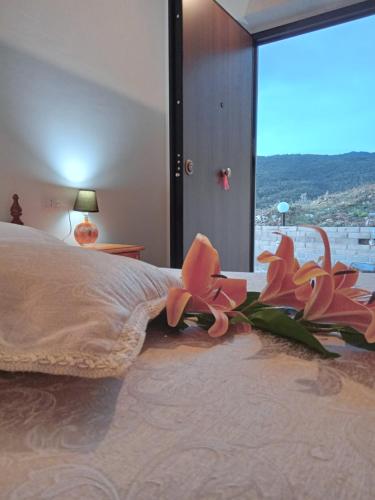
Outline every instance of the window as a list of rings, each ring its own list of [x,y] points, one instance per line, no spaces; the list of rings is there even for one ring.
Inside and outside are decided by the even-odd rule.
[[[349,264],[353,262],[371,263],[375,260],[375,15],[362,19],[261,46],[259,52],[258,150],[256,182],[256,227],[255,256],[265,249],[275,250],[279,238],[273,234],[284,220],[277,207],[280,202],[288,203],[289,209],[285,216],[285,232],[295,238],[297,257],[304,261],[318,258],[322,253],[322,246],[318,236],[308,229],[298,226],[302,224],[315,224],[325,227],[330,236],[334,259]]]

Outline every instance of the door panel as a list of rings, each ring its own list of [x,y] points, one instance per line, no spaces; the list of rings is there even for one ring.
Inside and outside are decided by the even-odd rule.
[[[220,253],[223,269],[245,271],[250,269],[250,240],[252,140],[253,70],[254,47],[251,36],[217,4],[212,0],[183,0],[183,158],[193,162],[193,175],[183,174],[183,248],[185,254],[197,232],[206,234]],[[220,182],[220,170],[231,168],[230,190],[225,192]]]

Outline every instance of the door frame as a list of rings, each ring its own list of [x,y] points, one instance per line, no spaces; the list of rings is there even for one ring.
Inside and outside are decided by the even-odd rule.
[[[183,260],[183,108],[182,104],[183,90],[183,55],[182,51],[183,45],[182,16],[182,0],[169,0],[169,6],[168,14],[169,20],[169,121],[170,161],[170,266],[174,268],[181,268]]]
[[[168,0],[169,36],[169,110],[170,164],[170,263],[171,267],[181,268],[183,260],[183,192],[184,173],[183,158],[183,19],[182,0]],[[250,226],[249,231],[250,246],[249,265],[250,272],[254,270],[254,260],[256,181],[256,151],[257,129],[258,79],[258,50],[259,46],[351,21],[375,14],[375,0],[367,0],[350,6],[341,8],[257,33],[249,33],[254,40],[253,75],[252,135],[250,139],[252,147],[252,152],[250,168],[251,184]],[[216,0],[212,0],[238,24],[241,24],[225,9]],[[247,31],[245,27],[240,26]]]

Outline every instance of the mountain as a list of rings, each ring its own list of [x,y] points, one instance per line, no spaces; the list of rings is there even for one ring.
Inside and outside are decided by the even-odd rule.
[[[338,193],[375,183],[375,153],[359,152],[353,152],[339,155],[315,155],[307,154],[264,156],[258,156],[257,161],[256,187],[257,197],[257,210],[275,206],[278,202],[283,201],[294,203],[302,200],[305,203],[327,194]],[[375,200],[374,198],[372,210],[375,211]]]

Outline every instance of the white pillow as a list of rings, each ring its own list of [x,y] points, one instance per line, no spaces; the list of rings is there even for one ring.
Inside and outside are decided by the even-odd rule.
[[[31,241],[46,242],[58,244],[64,244],[64,242],[55,237],[40,230],[31,227],[25,226],[2,222],[0,222],[0,240],[4,241],[8,241],[12,243],[17,242],[27,242]]]
[[[23,238],[15,237],[13,243],[10,236],[2,238],[0,233],[0,370],[15,371],[32,371],[97,378],[122,375],[140,351],[145,337],[145,330],[150,319],[155,317],[164,309],[168,288],[179,285],[178,279],[166,271],[130,258],[115,256],[49,241],[49,239],[28,238]]]

